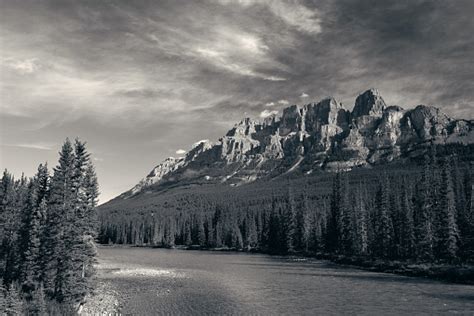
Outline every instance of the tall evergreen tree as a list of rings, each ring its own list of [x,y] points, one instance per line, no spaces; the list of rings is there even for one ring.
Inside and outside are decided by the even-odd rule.
[[[414,257],[415,251],[415,231],[413,213],[413,207],[408,191],[408,187],[405,187],[409,184],[405,182],[402,190],[400,199],[401,201],[401,219],[400,223],[401,237],[401,257],[406,259]]]
[[[432,210],[434,204],[432,200],[433,196],[432,191],[430,159],[425,157],[425,164],[423,170],[421,181],[417,186],[416,203],[414,218],[414,222],[416,243],[417,257],[419,260],[430,261],[433,257],[433,244],[434,242],[432,222]]]
[[[375,229],[376,244],[375,248],[375,252],[376,256],[383,258],[388,258],[392,255],[393,231],[392,221],[390,216],[389,199],[389,194],[388,179],[385,174],[383,178],[379,184],[379,188],[376,195],[376,209],[377,223]]]
[[[348,255],[352,255],[353,253],[354,230],[353,219],[351,211],[349,208],[349,185],[348,178],[347,174],[343,174],[341,185],[339,209],[339,214],[340,218],[339,223],[339,234],[340,238],[339,247],[342,254]]]
[[[327,229],[326,227],[325,245],[326,251],[331,252],[336,252],[339,248],[341,236],[340,237],[341,225],[340,226],[341,218],[341,213],[342,205],[341,207],[342,191],[342,177],[340,172],[338,172],[333,179],[331,198],[330,212],[328,222]]]
[[[440,221],[438,229],[439,257],[449,261],[453,261],[457,259],[458,245],[458,229],[455,216],[456,216],[455,199],[451,175],[452,175],[447,163],[445,163],[442,172],[442,181],[440,193],[440,216],[439,214]]]

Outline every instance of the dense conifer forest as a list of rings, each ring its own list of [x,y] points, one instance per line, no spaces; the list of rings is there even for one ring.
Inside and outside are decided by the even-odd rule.
[[[148,204],[141,209],[125,210],[126,200],[113,207],[104,206],[101,211],[99,241],[104,244],[122,244],[173,247],[179,245],[200,249],[218,248],[281,254],[332,255],[370,259],[397,260],[412,262],[433,262],[453,264],[474,261],[474,226],[472,168],[470,160],[459,159],[457,155],[437,155],[435,147],[415,164],[335,173],[321,173],[314,176],[315,182],[302,183],[298,180],[287,179],[284,187],[269,181],[248,187],[257,190],[257,186],[267,186],[266,192],[261,188],[253,194],[250,188],[240,194],[231,190],[202,194],[183,191],[182,195],[172,195],[159,205]]]
[[[76,139],[74,143],[67,139],[61,148],[58,165],[54,168],[51,175],[46,164],[40,164],[35,177],[16,179],[5,169],[0,184],[0,314],[5,315],[15,315],[19,314],[40,315],[48,314],[59,315],[73,314],[78,309],[84,298],[93,288],[94,267],[96,251],[94,241],[96,237],[97,223],[96,207],[98,195],[98,187],[96,175],[84,142]]]

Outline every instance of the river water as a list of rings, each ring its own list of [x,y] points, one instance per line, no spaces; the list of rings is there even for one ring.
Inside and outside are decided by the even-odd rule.
[[[201,315],[206,314],[283,315],[414,315],[432,315],[443,314],[474,315],[474,286],[444,283],[425,279],[370,272],[339,266],[326,261],[295,259],[257,254],[137,248],[114,248],[104,247],[99,249],[100,280],[110,285],[118,294],[122,313],[136,315],[177,314]]]

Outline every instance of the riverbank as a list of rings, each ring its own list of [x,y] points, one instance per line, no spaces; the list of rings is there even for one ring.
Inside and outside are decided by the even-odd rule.
[[[474,265],[470,264],[460,264],[428,263],[420,263],[407,261],[373,260],[361,257],[349,257],[345,256],[319,253],[293,253],[295,254],[276,255],[292,258],[309,258],[321,260],[327,260],[342,265],[358,268],[366,271],[390,273],[407,276],[426,278],[442,281],[463,284],[474,285]],[[195,245],[188,246],[178,245],[172,249],[202,251],[200,250],[223,252],[243,252],[269,254],[265,252],[254,249],[247,250],[224,247],[218,248],[206,248]],[[157,248],[163,248],[164,247],[148,246],[144,246],[131,246],[134,247]],[[121,247],[121,245],[102,245],[106,247]]]
[[[103,277],[104,273],[110,269],[107,265],[99,261],[96,267],[97,269],[97,282],[95,290],[85,298],[85,303],[80,308],[78,315],[120,315],[120,297],[118,292],[111,283],[104,280]]]
[[[390,273],[408,276],[426,278],[455,283],[473,285],[474,283],[474,265],[469,265],[465,264],[461,265],[454,265],[435,263],[422,263],[395,261],[377,260],[368,260],[363,258],[359,258],[339,256],[321,256],[335,263],[359,268],[368,271]]]
[[[397,315],[416,314],[433,315],[450,314],[471,315],[474,311],[474,286],[435,281],[425,278],[415,278],[392,274],[373,272],[313,258],[293,256],[274,256],[252,253],[221,251],[188,251],[125,246],[121,247],[98,247],[98,259],[104,268],[98,279],[109,284],[119,301],[119,313],[126,315],[221,315],[234,314],[287,315],[291,314],[304,315],[352,314],[365,315]]]

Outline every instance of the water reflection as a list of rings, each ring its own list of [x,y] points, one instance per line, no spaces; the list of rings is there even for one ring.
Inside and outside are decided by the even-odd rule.
[[[134,248],[101,248],[99,251],[101,266],[110,269],[100,277],[111,283],[120,294],[123,313],[137,315],[166,314],[226,314],[301,315],[362,314],[381,315],[422,314],[429,315],[451,313],[474,314],[474,286],[469,286],[443,283],[429,280],[358,270],[340,266],[324,261],[299,261],[286,258],[254,254],[225,253]]]

